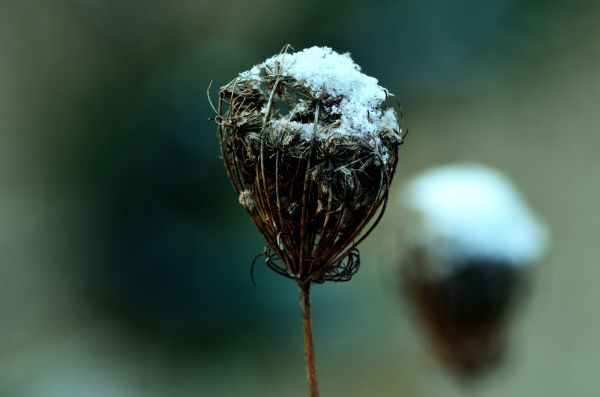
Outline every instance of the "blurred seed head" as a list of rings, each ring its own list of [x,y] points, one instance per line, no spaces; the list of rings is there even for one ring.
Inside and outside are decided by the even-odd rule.
[[[430,338],[437,358],[461,378],[474,379],[494,368],[501,362],[506,350],[507,331],[513,312],[523,300],[532,273],[530,269],[542,256],[548,241],[548,231],[528,207],[512,183],[504,176],[490,168],[474,164],[459,164],[430,170],[410,180],[401,187],[400,202],[403,215],[401,272],[406,292]]]

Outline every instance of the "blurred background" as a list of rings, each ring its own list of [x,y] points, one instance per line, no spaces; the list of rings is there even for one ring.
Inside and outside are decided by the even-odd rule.
[[[248,268],[265,243],[238,202],[224,172],[205,89],[213,80],[213,93],[238,74],[277,52],[288,42],[297,49],[326,44],[341,52],[351,51],[354,60],[400,98],[411,133],[401,151],[395,186],[426,167],[469,159],[499,168],[512,178],[553,231],[553,246],[536,273],[535,289],[515,328],[509,365],[477,387],[480,396],[538,396],[593,395],[600,390],[600,363],[597,246],[600,195],[598,149],[600,145],[600,6],[596,2],[548,0],[370,1],[184,0],[142,3],[130,0],[55,0],[51,2],[0,0],[0,397],[306,396],[297,286],[258,265],[255,275],[259,287],[253,287]],[[315,338],[320,385],[323,396],[460,396],[467,393],[433,361],[419,328],[415,325],[394,279],[396,260],[382,241],[398,222],[392,197],[389,212],[378,229],[362,246],[362,269],[351,282],[313,287]]]

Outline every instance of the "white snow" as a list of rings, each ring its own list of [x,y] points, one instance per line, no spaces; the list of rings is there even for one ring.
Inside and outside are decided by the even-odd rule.
[[[516,189],[508,179],[492,169],[474,164],[459,164],[432,169],[409,181],[403,188],[402,205],[416,216],[417,221],[410,225],[413,242],[422,246],[431,254],[439,258],[452,260],[471,257],[486,257],[506,260],[517,266],[533,264],[543,253],[548,243],[548,231],[526,205]]]
[[[360,67],[352,61],[349,53],[340,54],[328,47],[319,47],[315,46],[295,53],[285,53],[276,55],[240,74],[240,78],[259,78],[260,73],[267,68],[273,72],[277,72],[283,76],[289,76],[309,87],[315,97],[319,97],[323,95],[338,96],[342,98],[339,106],[334,108],[332,113],[340,115],[340,124],[332,128],[320,128],[316,131],[317,137],[325,139],[334,134],[350,135],[362,138],[376,148],[381,148],[379,134],[383,132],[395,137],[400,140],[402,132],[398,125],[396,114],[392,107],[383,111],[378,108],[389,94],[386,89],[378,85],[378,80],[362,73]],[[312,138],[312,134],[303,136],[308,139]]]
[[[294,121],[280,119],[272,121],[272,126],[276,128],[278,127],[289,131],[300,132],[303,137],[307,138],[312,136],[314,129],[314,123],[307,124]]]

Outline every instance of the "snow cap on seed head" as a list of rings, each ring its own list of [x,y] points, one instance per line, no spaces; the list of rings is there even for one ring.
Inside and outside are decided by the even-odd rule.
[[[401,205],[409,214],[407,221],[408,244],[422,249],[424,253],[438,264],[442,263],[446,266],[458,265],[468,259],[478,258],[483,259],[487,258],[505,261],[515,266],[521,266],[533,264],[543,255],[549,239],[548,230],[528,207],[515,187],[505,176],[490,168],[475,164],[457,164],[431,169],[408,181],[402,188]]]
[[[240,79],[260,78],[261,73],[267,70],[292,78],[307,87],[315,98],[324,97],[340,97],[340,103],[328,110],[334,115],[339,116],[339,124],[325,128],[320,128],[315,132],[318,139],[327,139],[333,135],[350,136],[363,140],[375,149],[381,151],[383,159],[387,161],[387,154],[379,136],[385,135],[399,142],[403,139],[403,131],[399,126],[395,110],[390,107],[384,109],[383,104],[391,94],[384,88],[379,85],[377,79],[363,74],[360,67],[352,59],[349,53],[340,54],[328,47],[315,46],[293,53],[283,52],[268,59],[249,70],[240,74]],[[285,117],[272,119],[274,125],[302,130],[302,136],[308,140],[313,139],[314,123],[304,123],[293,121]]]

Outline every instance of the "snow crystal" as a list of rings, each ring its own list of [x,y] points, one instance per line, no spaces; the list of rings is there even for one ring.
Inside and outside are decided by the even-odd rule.
[[[314,123],[307,124],[294,121],[279,119],[277,120],[273,120],[271,125],[275,128],[281,128],[288,131],[299,132],[301,136],[306,139],[310,139],[312,137],[314,129]]]
[[[340,117],[340,123],[333,128],[317,129],[317,138],[326,138],[334,134],[350,135],[364,139],[375,148],[382,148],[379,134],[383,133],[394,137],[400,141],[402,132],[399,128],[395,111],[391,108],[382,110],[381,106],[389,94],[386,89],[378,85],[378,80],[362,73],[360,67],[354,63],[349,53],[340,54],[327,47],[319,47],[315,46],[295,53],[284,53],[276,55],[255,66],[251,70],[241,73],[240,78],[259,78],[260,74],[266,69],[277,72],[283,76],[289,76],[302,83],[310,89],[315,97],[329,96],[341,98],[340,104],[331,108],[332,113]],[[313,137],[303,133],[304,138],[309,139]]]
[[[407,183],[404,189],[402,198],[404,206],[417,215],[419,220],[410,232],[414,233],[413,237],[435,255],[447,259],[456,259],[468,257],[486,257],[506,260],[517,266],[530,264],[541,257],[548,242],[548,231],[528,208],[513,185],[504,176],[489,168],[472,164],[463,164],[437,168],[429,171]]]

